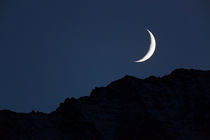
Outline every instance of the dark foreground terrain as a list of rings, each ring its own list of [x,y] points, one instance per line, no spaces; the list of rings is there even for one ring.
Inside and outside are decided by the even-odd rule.
[[[139,79],[134,77],[128,76],[113,82],[106,87],[95,88],[89,96],[76,99],[73,98],[65,100],[54,112],[47,114],[38,112],[24,113],[17,113],[6,110],[0,110],[0,140],[124,140],[210,140],[210,71],[191,70],[181,69],[177,69],[170,74],[160,78],[151,76],[151,77],[144,79]]]

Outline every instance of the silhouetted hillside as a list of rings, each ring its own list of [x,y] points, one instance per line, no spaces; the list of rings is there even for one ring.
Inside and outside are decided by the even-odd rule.
[[[23,113],[16,113],[11,111],[5,110],[0,111],[0,140],[70,140],[68,139],[77,140],[147,140],[210,140],[210,71],[191,70],[181,69],[177,69],[170,74],[163,77],[156,77],[152,76],[145,79],[140,79],[130,76],[126,76],[123,78],[113,82],[107,86],[96,88],[91,92],[90,96],[82,97],[78,99],[71,98],[66,99],[54,112],[47,114],[39,112]]]

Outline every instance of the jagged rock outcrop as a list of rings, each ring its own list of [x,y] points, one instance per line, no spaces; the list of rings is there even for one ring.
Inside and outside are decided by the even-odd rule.
[[[119,80],[113,82],[107,86],[96,88],[91,92],[90,96],[82,97],[78,99],[66,99],[56,110],[49,114],[37,112],[27,113],[16,113],[11,111],[5,110],[0,111],[0,139],[13,140],[49,140],[63,140],[67,139],[84,140],[151,140],[206,140],[210,139],[210,71],[191,70],[181,69],[177,69],[170,74],[163,77],[156,77],[152,76],[145,79],[140,79],[130,76],[126,76]]]

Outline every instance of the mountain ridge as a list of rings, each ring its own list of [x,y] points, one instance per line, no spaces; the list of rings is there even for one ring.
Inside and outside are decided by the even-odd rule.
[[[68,98],[54,111],[48,114],[40,112],[22,113],[18,113],[7,110],[0,110],[0,139],[15,139],[20,140],[30,139],[34,140],[51,139],[99,140],[112,140],[125,139],[129,140],[144,139],[142,140],[155,139],[160,140],[164,139],[179,140],[181,139],[186,140],[190,139],[195,140],[205,140],[210,139],[210,71],[197,70],[193,69],[176,69],[169,74],[161,77],[150,76],[149,78],[141,79],[127,75],[120,79],[112,82],[105,87],[97,87],[93,89],[89,96],[81,97],[77,99],[73,98]]]

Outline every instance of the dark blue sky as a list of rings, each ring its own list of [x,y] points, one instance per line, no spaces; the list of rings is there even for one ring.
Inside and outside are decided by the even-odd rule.
[[[92,89],[96,87],[103,86],[126,75],[130,75],[143,78],[153,75],[158,76],[162,76],[169,73],[176,68],[181,68],[210,69],[210,0],[106,0],[102,1],[96,0],[77,0],[73,1],[67,0],[0,0],[0,7],[0,109],[9,109],[20,112],[29,112],[32,110],[37,110],[47,112],[54,110],[67,97],[77,97],[89,95]],[[133,61],[143,57],[147,51],[149,46],[149,34],[145,31],[146,27],[156,36],[157,48],[153,57],[144,63],[134,63]]]

